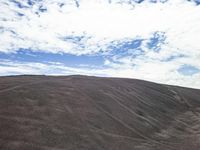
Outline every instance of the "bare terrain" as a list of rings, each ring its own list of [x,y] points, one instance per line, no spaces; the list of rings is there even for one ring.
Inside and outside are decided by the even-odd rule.
[[[186,88],[159,84],[145,81],[132,79],[106,78],[83,76],[75,76],[58,77],[42,76],[22,76],[0,77],[0,150],[200,150],[200,90]]]

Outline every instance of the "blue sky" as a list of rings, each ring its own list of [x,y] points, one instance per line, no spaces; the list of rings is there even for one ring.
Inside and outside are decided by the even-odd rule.
[[[55,75],[67,75],[76,74],[91,75],[111,77],[123,77],[143,79],[156,82],[198,88],[200,88],[200,46],[199,42],[200,36],[200,0],[0,0],[0,75],[38,74]]]

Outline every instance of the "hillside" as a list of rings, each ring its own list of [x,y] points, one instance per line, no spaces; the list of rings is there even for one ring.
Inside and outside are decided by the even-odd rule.
[[[58,77],[44,76],[24,76],[0,77],[0,149],[5,150],[200,150],[200,90],[186,88],[159,84],[135,79],[106,78],[83,76],[75,76]]]

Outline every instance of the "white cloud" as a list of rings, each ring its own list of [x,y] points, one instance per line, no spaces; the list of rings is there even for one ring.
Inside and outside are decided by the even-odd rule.
[[[104,73],[105,69],[97,69],[90,66],[85,66],[74,68],[76,67],[69,67],[59,62],[38,63],[34,62],[25,62],[13,61],[2,59],[0,59],[0,76],[11,75],[30,74],[37,75],[41,74],[48,75],[65,75],[78,74],[93,75],[106,76],[108,75]]]
[[[110,51],[109,47],[112,42],[125,41],[128,39],[135,39],[139,38],[144,40],[141,47],[144,51],[143,55],[137,57],[127,56],[120,57],[114,56],[105,60],[107,66],[111,68],[106,70],[107,76],[132,77],[146,79],[158,82],[182,85],[193,87],[200,87],[200,73],[189,76],[180,75],[177,70],[182,64],[189,64],[200,69],[200,46],[199,42],[200,36],[200,6],[195,5],[195,3],[184,0],[169,0],[163,4],[162,1],[155,3],[150,3],[151,0],[147,0],[139,4],[129,0],[83,0],[77,1],[71,0],[67,1],[63,0],[43,0],[31,6],[27,4],[26,0],[19,1],[24,8],[17,7],[17,4],[7,0],[0,0],[0,52],[5,52],[7,53],[16,51],[21,48],[53,53],[68,53],[76,55],[87,54],[97,54],[103,51],[105,52]],[[154,52],[147,47],[147,43],[155,32],[164,32],[166,37],[165,43],[160,45],[161,49],[159,52]],[[71,70],[72,73],[81,72],[79,73],[100,75],[102,70],[92,70],[88,69],[82,70],[79,69],[75,71]],[[18,66],[7,68],[10,70],[23,73],[24,63],[21,67],[19,63]],[[77,37],[81,38],[77,41],[63,40],[67,36]],[[173,56],[180,56],[185,57],[172,60],[168,62],[163,61]],[[37,73],[37,69],[31,68],[30,73]],[[2,74],[6,74],[7,71],[2,66],[0,68],[5,70],[0,72]],[[41,6],[45,12],[38,11]],[[23,70],[15,70],[20,67]],[[43,67],[38,73],[41,73]],[[111,61],[115,59],[115,62]]]
[[[0,7],[0,18],[8,20],[6,21],[0,21],[1,27],[5,30],[3,34],[1,34],[1,51],[10,51],[17,50],[20,48],[30,48],[35,50],[39,50],[51,52],[58,52],[58,51],[76,54],[96,53],[98,49],[96,45],[103,46],[107,45],[111,41],[126,38],[134,38],[139,36],[145,39],[158,30],[166,33],[169,45],[174,47],[183,49],[187,52],[190,49],[199,49],[198,39],[200,39],[200,28],[197,26],[200,26],[200,7],[195,6],[194,4],[185,0],[169,0],[169,2],[163,3],[151,3],[147,1],[140,4],[133,4],[133,6],[127,3],[131,1],[112,1],[112,4],[105,0],[83,0],[79,2],[80,7],[76,7],[76,4],[74,0],[68,1],[47,0],[39,1],[29,8],[19,8],[12,2],[6,0],[2,0]],[[68,35],[84,35],[92,37],[84,42],[86,49],[80,49],[78,44],[75,44],[67,41],[63,41],[60,37],[70,36]],[[48,10],[42,13],[38,10],[41,6]],[[16,36],[9,32],[8,29],[12,30],[17,34]],[[24,16],[18,16],[17,12],[26,15]],[[26,6],[25,0],[19,1]],[[62,1],[64,5],[60,7]]]

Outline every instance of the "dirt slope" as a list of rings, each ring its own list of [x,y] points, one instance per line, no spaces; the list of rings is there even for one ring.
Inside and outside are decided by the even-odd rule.
[[[200,150],[200,90],[164,85],[139,80],[129,79],[104,78],[81,76],[53,77],[43,76],[18,76],[14,77],[0,77],[0,150]]]

